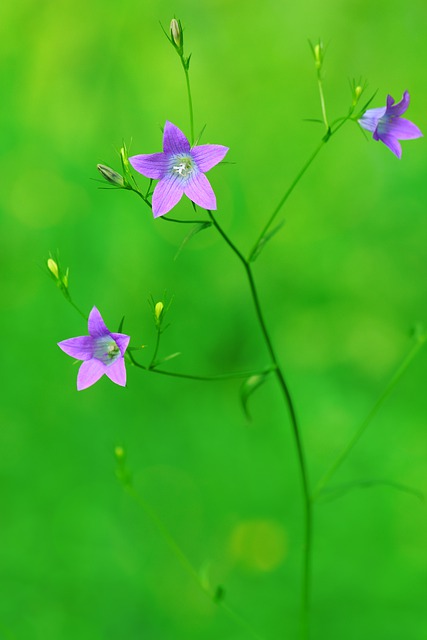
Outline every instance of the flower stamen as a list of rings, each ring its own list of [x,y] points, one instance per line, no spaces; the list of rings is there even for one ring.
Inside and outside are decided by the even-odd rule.
[[[172,171],[182,177],[188,177],[194,169],[193,160],[189,157],[185,157],[181,158],[176,158],[180,162],[172,166]]]

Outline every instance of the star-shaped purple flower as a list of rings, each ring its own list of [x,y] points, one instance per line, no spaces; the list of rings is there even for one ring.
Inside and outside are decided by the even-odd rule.
[[[166,120],[163,136],[163,153],[137,155],[129,158],[130,163],[136,171],[149,178],[160,180],[153,191],[152,208],[154,217],[162,216],[171,210],[180,200],[183,193],[196,204],[205,209],[216,210],[216,198],[212,188],[204,173],[208,171],[222,160],[228,151],[228,147],[209,144],[196,146],[191,148],[188,140],[181,130],[170,122]]]
[[[400,160],[402,152],[401,146],[399,140],[415,139],[424,136],[419,128],[410,121],[401,117],[406,111],[409,105],[410,97],[408,91],[405,91],[401,101],[395,105],[392,96],[388,95],[387,100],[386,107],[370,109],[366,111],[362,117],[358,121],[363,128],[373,133],[373,139],[382,141]]]
[[[78,360],[84,360],[77,375],[77,389],[82,390],[88,388],[99,380],[104,374],[121,387],[126,385],[126,372],[124,360],[124,355],[131,337],[120,333],[111,333],[106,326],[98,309],[94,306],[89,315],[88,324],[89,336],[76,337],[59,342],[58,346],[68,355]]]

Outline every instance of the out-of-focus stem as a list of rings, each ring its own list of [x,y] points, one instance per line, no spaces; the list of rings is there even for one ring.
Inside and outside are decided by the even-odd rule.
[[[361,424],[349,442],[342,451],[330,468],[324,475],[319,482],[312,496],[313,501],[318,499],[323,490],[359,440],[382,405],[402,377],[413,360],[424,345],[426,341],[426,336],[422,335],[417,338],[415,343],[399,366],[367,416]]]

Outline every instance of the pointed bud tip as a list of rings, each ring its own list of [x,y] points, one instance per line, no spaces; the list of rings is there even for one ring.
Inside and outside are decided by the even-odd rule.
[[[124,180],[121,174],[120,174],[111,168],[107,166],[102,164],[98,164],[97,167],[98,170],[106,181],[119,187],[124,187]]]
[[[58,281],[59,278],[59,272],[57,263],[54,259],[50,258],[47,261],[47,266],[49,270]]]
[[[164,309],[164,306],[163,302],[160,301],[156,303],[154,308],[154,312],[156,320],[159,321]]]
[[[180,48],[182,44],[182,33],[180,24],[175,18],[171,20],[170,26],[170,30],[172,39],[176,46],[176,47]]]

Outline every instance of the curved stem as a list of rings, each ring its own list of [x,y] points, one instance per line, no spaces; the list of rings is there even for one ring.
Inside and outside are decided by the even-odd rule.
[[[148,372],[177,378],[202,381],[217,381],[233,379],[244,379],[256,375],[264,375],[274,370],[274,367],[270,366],[260,371],[249,371],[228,373],[205,376],[201,375],[185,374],[167,371],[140,364],[133,356],[132,351],[128,350],[126,353],[134,366]]]
[[[242,628],[247,632],[256,640],[263,640],[256,630],[239,614],[228,604],[224,600],[222,593],[222,589],[219,587],[215,590],[205,583],[200,574],[172,535],[169,530],[149,503],[135,490],[131,481],[129,481],[129,473],[122,467],[117,475],[125,489],[133,499],[141,508],[152,523],[163,540],[182,566],[198,585],[203,592],[215,603],[219,606]]]
[[[250,263],[226,234],[209,209],[208,214],[215,227],[230,248],[235,254],[243,265],[247,276],[256,313],[265,342],[269,352],[273,367],[288,408],[296,445],[302,483],[304,502],[305,521],[303,577],[302,594],[302,638],[308,637],[308,617],[310,593],[311,552],[312,532],[312,504],[310,496],[308,474],[304,451],[294,404],[283,373],[277,359],[274,349],[263,315]]]
[[[325,487],[359,440],[382,405],[402,377],[413,360],[426,342],[426,335],[420,335],[417,340],[399,366],[367,416],[361,424],[349,442],[345,447],[327,472],[326,472],[317,485],[316,489],[312,496],[313,501],[317,500]]]

